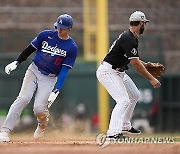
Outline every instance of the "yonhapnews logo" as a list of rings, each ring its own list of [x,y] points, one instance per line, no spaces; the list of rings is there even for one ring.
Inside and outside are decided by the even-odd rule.
[[[137,143],[135,144],[142,143],[150,143],[155,144],[153,143],[162,144],[168,144],[175,143],[176,138],[174,137],[126,137],[122,139],[111,139],[107,138],[106,134],[102,133],[101,133],[97,135],[96,139],[96,143],[100,148],[104,148],[111,144],[121,144],[128,143],[126,144]]]

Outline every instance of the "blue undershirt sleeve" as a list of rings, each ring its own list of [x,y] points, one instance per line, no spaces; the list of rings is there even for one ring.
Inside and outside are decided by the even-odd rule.
[[[69,70],[71,68],[67,66],[62,66],[61,72],[60,73],[58,77],[58,79],[56,85],[56,89],[60,91],[60,89],[61,89],[66,78]]]

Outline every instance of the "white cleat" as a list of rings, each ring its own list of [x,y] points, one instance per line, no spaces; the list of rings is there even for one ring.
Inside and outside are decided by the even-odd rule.
[[[42,137],[43,137],[45,130],[46,129],[42,129],[39,124],[38,125],[34,133],[34,139],[38,140],[39,139]]]
[[[0,132],[0,142],[10,142],[9,133],[5,132],[1,131],[3,132]]]

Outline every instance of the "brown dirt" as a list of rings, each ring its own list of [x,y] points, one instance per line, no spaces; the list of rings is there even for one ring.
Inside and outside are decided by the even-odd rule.
[[[176,154],[180,153],[180,144],[179,142],[169,143],[168,144],[162,143],[127,143],[111,144],[103,149],[98,146],[95,141],[95,136],[86,136],[81,135],[71,136],[72,135],[66,136],[62,135],[62,134],[55,133],[52,135],[50,134],[45,136],[42,140],[36,141],[35,142],[31,136],[32,134],[25,135],[21,134],[16,135],[12,135],[11,140],[12,138],[12,142],[6,143],[0,143],[0,154],[55,154],[112,154],[116,153],[121,154],[171,154]]]

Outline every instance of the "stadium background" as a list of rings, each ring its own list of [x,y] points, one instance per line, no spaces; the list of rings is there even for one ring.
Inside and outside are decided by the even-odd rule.
[[[99,133],[97,91],[97,81],[95,75],[95,71],[98,63],[91,57],[96,56],[93,48],[90,52],[90,58],[85,58],[87,55],[84,49],[85,43],[83,40],[84,36],[84,31],[86,28],[83,24],[83,0],[41,0],[37,1],[25,0],[5,0],[0,2],[0,14],[1,18],[0,23],[0,123],[1,125],[12,102],[19,92],[24,74],[27,67],[31,61],[31,57],[15,71],[8,77],[4,72],[5,65],[14,60],[18,55],[41,30],[46,29],[54,29],[53,24],[60,14],[67,13],[73,16],[74,20],[74,26],[71,35],[75,40],[79,47],[79,55],[75,66],[69,75],[58,98],[50,110],[51,116],[49,128],[55,130],[57,129],[63,132],[88,133]],[[108,0],[108,18],[109,46],[120,33],[128,28],[128,18],[131,13],[137,10],[145,12],[147,18],[151,20],[147,27],[144,35],[140,39],[140,52],[142,60],[158,61],[164,63],[167,69],[165,75],[161,80],[163,86],[158,90],[154,90],[148,82],[131,69],[128,72],[137,84],[142,93],[141,98],[135,110],[133,118],[133,124],[148,133],[155,132],[167,132],[174,133],[180,131],[180,97],[179,93],[180,87],[180,76],[179,72],[180,68],[180,38],[180,26],[179,28],[180,21],[179,17],[180,13],[180,2],[177,0],[137,0],[132,2],[131,0]],[[36,121],[32,111],[33,100],[28,107],[24,110],[20,119],[17,124],[15,131],[19,131],[36,128]],[[95,23],[96,11],[92,11],[92,19]],[[115,104],[111,98],[109,112]],[[96,42],[95,35],[92,38],[92,45]]]

